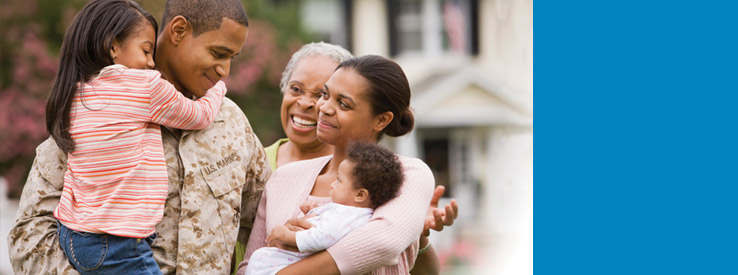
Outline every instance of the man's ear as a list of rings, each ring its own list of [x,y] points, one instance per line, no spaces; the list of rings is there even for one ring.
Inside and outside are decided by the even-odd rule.
[[[168,26],[165,31],[169,33],[169,38],[174,45],[178,45],[182,41],[186,35],[191,34],[192,30],[191,25],[185,17],[181,16],[175,16],[172,20]]]
[[[369,200],[369,194],[368,190],[364,188],[360,188],[356,194],[354,200],[357,203],[362,203],[368,200]]]
[[[392,112],[391,111],[387,111],[375,117],[374,122],[374,127],[373,127],[375,131],[380,132],[392,121],[394,116]]]

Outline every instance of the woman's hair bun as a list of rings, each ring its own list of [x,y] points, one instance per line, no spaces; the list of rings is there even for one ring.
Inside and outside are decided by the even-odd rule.
[[[411,110],[409,108],[394,118],[392,122],[385,128],[385,134],[390,135],[388,136],[396,137],[404,135],[408,133],[413,129],[414,125],[414,116]]]

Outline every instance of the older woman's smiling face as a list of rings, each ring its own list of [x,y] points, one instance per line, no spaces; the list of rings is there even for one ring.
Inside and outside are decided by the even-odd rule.
[[[284,91],[280,115],[283,129],[290,141],[302,147],[316,147],[322,144],[317,137],[316,129],[317,125],[317,113],[316,104],[321,95],[321,91],[324,85],[328,80],[339,63],[326,56],[319,55],[317,56],[307,56],[300,59],[296,64],[288,81]]]

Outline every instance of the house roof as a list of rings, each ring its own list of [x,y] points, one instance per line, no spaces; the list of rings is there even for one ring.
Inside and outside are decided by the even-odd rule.
[[[417,126],[422,127],[477,126],[506,125],[532,125],[532,99],[526,98],[525,94],[512,88],[501,85],[485,72],[475,66],[471,65],[463,69],[449,72],[443,72],[430,75],[412,85],[413,96],[411,100],[411,106],[414,110]]]

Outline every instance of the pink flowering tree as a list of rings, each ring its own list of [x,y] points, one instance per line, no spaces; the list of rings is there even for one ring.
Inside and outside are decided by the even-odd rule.
[[[45,126],[45,102],[58,66],[57,56],[64,30],[58,26],[66,26],[62,21],[68,22],[81,5],[78,1],[9,0],[3,2],[0,11],[0,27],[3,31],[0,40],[0,176],[6,177],[10,185],[9,194],[16,196],[20,193],[22,186],[35,154],[34,149],[38,144],[48,137]],[[53,11],[54,16],[48,16]]]
[[[3,0],[0,9],[0,108],[0,176],[5,177],[10,184],[9,192],[11,196],[19,196],[35,155],[35,147],[49,137],[45,125],[45,111],[46,99],[58,67],[58,54],[67,26],[85,2],[76,0]],[[262,0],[245,0],[244,4],[250,21],[248,38],[240,56],[233,61],[230,76],[225,80],[229,89],[228,97],[234,100],[243,109],[263,144],[270,144],[283,135],[279,121],[279,110],[281,95],[278,86],[281,73],[291,54],[311,37],[301,30],[297,1],[275,4]],[[159,20],[162,14],[165,1],[138,1]]]

